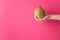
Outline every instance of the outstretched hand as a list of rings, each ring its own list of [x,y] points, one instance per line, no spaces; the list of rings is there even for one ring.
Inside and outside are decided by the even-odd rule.
[[[38,21],[43,21],[47,20],[49,16],[45,16],[44,18],[40,19],[37,18],[37,16],[34,16],[35,20]]]

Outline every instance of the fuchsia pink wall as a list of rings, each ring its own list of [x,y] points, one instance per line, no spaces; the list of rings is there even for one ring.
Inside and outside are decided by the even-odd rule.
[[[60,0],[0,0],[0,40],[60,40],[60,21],[50,20],[45,21],[43,22],[39,22],[34,19],[34,11],[36,7],[40,5],[45,9],[47,15],[48,14],[60,14]]]

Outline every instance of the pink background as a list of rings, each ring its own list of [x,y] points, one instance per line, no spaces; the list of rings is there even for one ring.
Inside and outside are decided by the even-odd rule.
[[[48,14],[60,14],[60,0],[0,0],[0,40],[60,40],[60,21],[50,20],[45,21],[43,22],[39,22],[34,19],[34,11],[36,7],[40,5],[45,9],[47,15]]]

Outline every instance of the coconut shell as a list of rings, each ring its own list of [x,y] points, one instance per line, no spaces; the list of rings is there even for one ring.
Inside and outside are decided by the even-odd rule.
[[[46,16],[45,13],[44,9],[40,6],[38,6],[35,10],[34,15],[37,19],[41,19],[45,17]]]

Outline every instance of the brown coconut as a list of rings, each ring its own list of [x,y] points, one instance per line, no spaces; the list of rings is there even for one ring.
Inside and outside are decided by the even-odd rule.
[[[34,15],[37,19],[41,19],[45,17],[46,16],[45,13],[44,9],[40,6],[38,6],[35,10]]]

